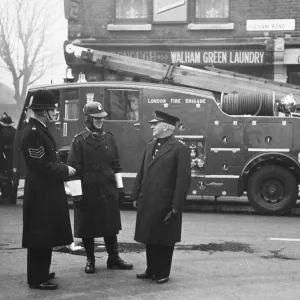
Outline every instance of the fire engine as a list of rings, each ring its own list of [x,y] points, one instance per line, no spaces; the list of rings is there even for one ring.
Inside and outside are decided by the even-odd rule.
[[[129,76],[138,77],[141,81],[110,81],[86,82],[83,77],[77,82],[31,88],[28,92],[17,130],[14,153],[14,187],[18,187],[19,179],[24,177],[24,164],[20,147],[22,133],[31,111],[27,110],[33,91],[42,88],[52,90],[57,100],[59,112],[56,120],[48,126],[57,141],[61,161],[65,163],[73,136],[84,129],[83,106],[90,101],[97,101],[101,103],[108,114],[104,124],[104,129],[114,134],[119,148],[125,192],[129,196],[145,146],[153,137],[148,121],[152,119],[154,110],[163,110],[180,118],[174,135],[190,148],[192,174],[192,181],[188,198],[199,199],[209,196],[217,197],[224,196],[240,197],[246,193],[249,201],[256,211],[263,214],[281,214],[291,210],[295,205],[298,197],[298,186],[300,179],[300,130],[300,117],[295,111],[295,99],[300,98],[300,89],[296,86],[211,68],[204,70],[173,64],[169,65],[132,58],[77,46],[66,40],[65,47],[68,59],[80,59],[93,66],[106,69]]]

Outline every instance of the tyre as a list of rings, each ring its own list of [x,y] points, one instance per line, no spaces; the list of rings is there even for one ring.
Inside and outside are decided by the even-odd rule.
[[[290,211],[291,208],[295,206],[298,196],[298,185],[295,176],[288,170],[279,166],[266,166],[259,169],[253,174],[251,176],[248,181],[247,190],[248,199],[251,205],[257,212],[265,214],[281,214]]]

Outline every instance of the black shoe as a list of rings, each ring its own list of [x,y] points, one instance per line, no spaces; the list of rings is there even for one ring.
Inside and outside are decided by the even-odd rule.
[[[169,281],[169,277],[164,277],[166,278],[156,278],[156,282],[159,284],[163,284]]]
[[[48,280],[50,280],[54,278],[56,274],[54,273],[56,272],[50,272],[48,275]]]
[[[151,279],[155,278],[155,275],[153,274],[149,274],[145,272],[146,273],[142,273],[136,274],[136,278],[139,279]]]
[[[56,274],[54,273],[56,272],[50,272],[48,275],[47,280],[50,280],[54,278]],[[28,285],[28,280],[27,283]]]
[[[134,266],[130,263],[128,263],[123,260],[117,255],[118,256],[109,257],[107,261],[107,268],[110,269],[116,269],[131,270],[133,267]]]
[[[58,284],[49,282],[45,282],[43,283],[42,283],[34,285],[30,285],[28,286],[32,289],[49,290],[56,290],[58,288]]]
[[[95,259],[93,259],[87,258],[87,260],[85,268],[85,273],[90,274],[94,273],[95,271]]]

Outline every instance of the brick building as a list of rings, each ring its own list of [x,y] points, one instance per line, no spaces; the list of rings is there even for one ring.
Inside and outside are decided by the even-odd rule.
[[[65,15],[68,20],[68,38],[81,46],[159,62],[176,62],[198,68],[212,66],[232,71],[300,85],[300,0],[146,0],[65,0]],[[88,81],[108,79],[121,79],[120,76],[88,66],[82,61],[71,62],[66,59],[76,79],[80,71],[84,72]]]

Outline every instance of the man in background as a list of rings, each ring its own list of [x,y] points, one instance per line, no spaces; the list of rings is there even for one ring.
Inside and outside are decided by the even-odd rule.
[[[12,179],[13,171],[12,173],[13,157],[13,151],[14,139],[16,130],[13,126],[14,124],[11,117],[5,112],[4,112],[0,119],[0,178],[1,200],[2,203],[11,203],[10,198],[12,194],[13,190]]]

